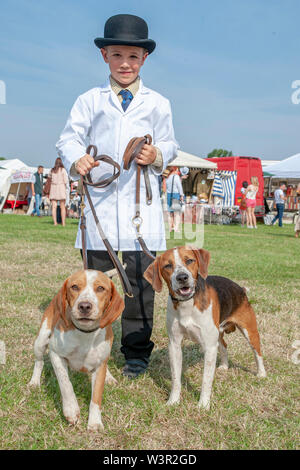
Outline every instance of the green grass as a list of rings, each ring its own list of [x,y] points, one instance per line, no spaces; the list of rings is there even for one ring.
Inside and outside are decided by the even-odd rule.
[[[7,362],[0,367],[0,448],[6,449],[299,449],[299,366],[291,361],[293,340],[300,339],[299,328],[300,298],[299,292],[300,270],[300,241],[294,238],[293,226],[275,227],[260,225],[256,231],[243,229],[239,226],[205,226],[203,247],[211,252],[210,273],[229,277],[247,288],[249,298],[256,312],[267,376],[264,380],[256,379],[254,357],[242,336],[237,333],[227,336],[230,365],[228,373],[217,371],[213,387],[212,406],[209,412],[199,411],[197,407],[201,386],[203,367],[203,354],[197,345],[189,341],[184,341],[182,391],[181,404],[170,408],[165,406],[171,386],[165,322],[167,293],[166,287],[155,299],[155,319],[152,339],[155,344],[148,373],[131,383],[120,374],[124,363],[120,349],[121,321],[116,321],[113,328],[115,337],[109,367],[119,384],[105,387],[102,412],[105,431],[97,434],[86,433],[90,395],[90,384],[88,376],[70,371],[70,375],[81,410],[81,421],[74,427],[68,425],[63,416],[59,387],[49,360],[46,355],[41,389],[32,391],[27,386],[32,374],[34,360],[33,345],[43,311],[66,277],[83,266],[79,252],[73,248],[77,229],[77,221],[68,219],[66,227],[54,227],[50,218],[41,219],[10,215],[0,215],[0,264],[1,268],[0,339],[6,343]],[[168,247],[185,244],[184,240],[169,239]]]

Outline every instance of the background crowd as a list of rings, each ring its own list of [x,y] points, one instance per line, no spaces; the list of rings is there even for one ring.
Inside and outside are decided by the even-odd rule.
[[[35,201],[33,210],[31,216],[42,217],[42,214],[47,215],[52,215],[54,225],[60,224],[65,227],[66,217],[73,218],[80,218],[80,196],[77,190],[77,183],[70,183],[67,173],[59,156],[56,161],[47,178],[43,174],[44,169],[43,166],[38,166],[35,176],[35,183],[28,183],[27,188],[26,196],[29,206],[33,196]],[[189,176],[190,170],[186,167],[179,168],[175,166],[170,166],[160,178],[160,189],[162,199],[165,203],[168,215],[168,223],[169,231],[179,232],[185,205],[190,202],[191,198],[185,192],[185,181]],[[242,195],[239,209],[241,226],[251,229],[257,229],[257,222],[255,213],[256,201],[256,196],[259,189],[258,178],[252,177],[249,184],[247,180],[242,183],[241,193]],[[272,210],[276,211],[276,215],[270,220],[270,225],[275,225],[278,219],[278,226],[282,228],[285,203],[287,198],[286,193],[287,188],[286,184],[282,182],[274,192],[274,200]],[[295,220],[295,237],[299,239],[300,233],[300,213]],[[297,194],[300,200],[300,182],[297,188]],[[195,196],[191,199],[195,203]]]

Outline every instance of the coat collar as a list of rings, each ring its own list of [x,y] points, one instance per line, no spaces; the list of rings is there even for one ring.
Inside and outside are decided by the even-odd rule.
[[[112,89],[111,86],[109,78],[105,83],[105,84],[100,87],[100,92],[109,93],[110,93],[110,103],[121,112],[121,113],[126,115],[130,113],[144,102],[144,95],[149,94],[150,90],[143,85],[142,79],[140,79],[140,84],[139,89],[137,92],[130,105],[124,113],[124,111],[115,93]]]

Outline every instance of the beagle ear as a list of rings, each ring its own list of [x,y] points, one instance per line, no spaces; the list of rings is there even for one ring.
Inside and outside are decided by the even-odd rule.
[[[210,260],[210,254],[211,253],[206,250],[202,249],[193,249],[193,251],[197,259],[198,265],[198,271],[202,278],[206,279],[208,275],[208,267]]]
[[[68,302],[67,297],[67,286],[68,278],[64,283],[62,287],[51,303],[53,302],[54,312],[55,312],[55,316],[57,315],[61,317],[66,326],[69,326],[69,322],[66,317],[66,310]]]
[[[149,265],[147,269],[144,273],[143,276],[152,286],[155,291],[160,292],[161,292],[162,288],[162,277],[160,272],[159,261],[159,257],[157,257],[154,262]]]
[[[100,319],[100,328],[104,328],[115,321],[121,314],[125,308],[125,304],[123,299],[118,292],[113,282],[111,280],[111,296],[110,301],[108,305],[104,311],[103,314]]]

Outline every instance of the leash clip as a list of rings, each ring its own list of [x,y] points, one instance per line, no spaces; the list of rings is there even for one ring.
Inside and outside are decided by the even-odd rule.
[[[132,223],[135,228],[137,233],[140,234],[140,227],[142,224],[143,220],[141,216],[140,216],[137,215],[132,218]]]

